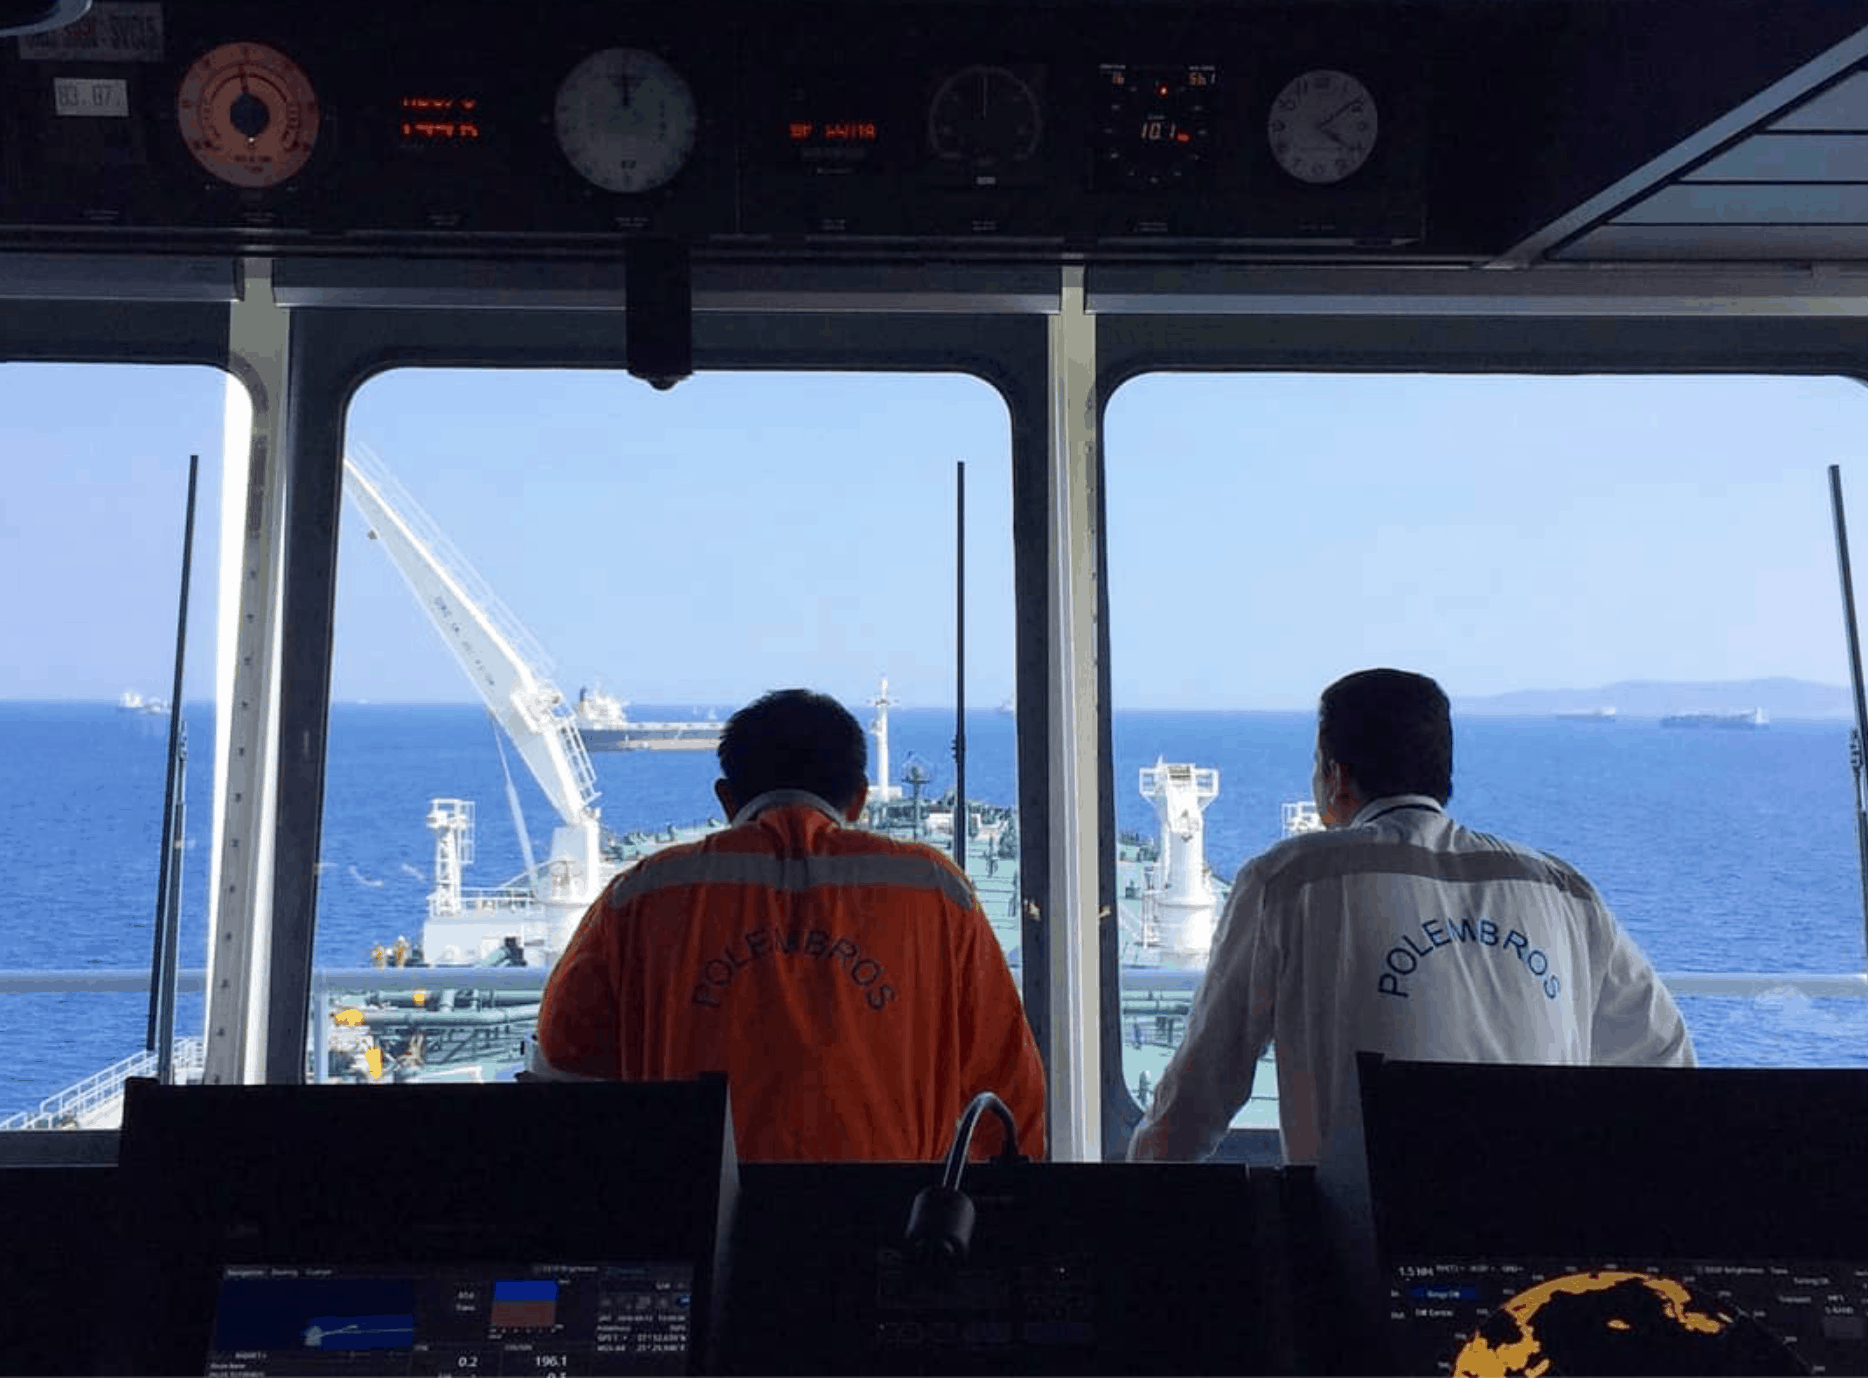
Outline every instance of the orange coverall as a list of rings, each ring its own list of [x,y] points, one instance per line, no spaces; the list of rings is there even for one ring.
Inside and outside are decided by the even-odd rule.
[[[653,854],[614,880],[592,905],[550,977],[540,1015],[537,1050],[553,1072],[625,1080],[681,1079],[716,1070],[727,1074],[738,1155],[742,1160],[932,1160],[946,1153],[958,1115],[977,1091],[994,1090],[1013,1113],[1022,1153],[1039,1158],[1045,1142],[1042,1065],[1000,945],[962,872],[933,848],[848,826],[826,802],[803,792],[778,791],[750,801],[727,831]],[[986,1115],[974,1134],[974,1157],[1000,1148],[998,1121]]]

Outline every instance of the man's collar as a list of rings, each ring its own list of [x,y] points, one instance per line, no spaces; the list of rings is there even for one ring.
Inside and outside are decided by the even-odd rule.
[[[1426,809],[1438,814],[1445,814],[1443,804],[1431,796],[1420,794],[1387,795],[1371,801],[1363,805],[1349,822],[1351,827],[1372,821],[1383,814],[1400,809]]]
[[[742,805],[731,821],[734,826],[749,822],[768,809],[802,804],[812,806],[841,826],[847,821],[841,812],[819,795],[808,791],[787,788],[768,791],[757,796]]]

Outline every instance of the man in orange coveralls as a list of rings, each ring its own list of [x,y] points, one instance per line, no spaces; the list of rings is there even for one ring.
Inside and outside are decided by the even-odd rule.
[[[728,1078],[738,1156],[743,1160],[932,1160],[945,1155],[960,1112],[978,1091],[994,1090],[1012,1111],[1023,1154],[1043,1155],[1044,1072],[1004,955],[967,879],[945,856],[928,846],[853,827],[867,799],[866,748],[861,726],[838,702],[813,691],[791,689],[771,692],[732,716],[720,738],[717,795],[732,822],[724,831],[652,854],[611,882],[589,911],[549,977],[530,1069],[541,1078],[655,1080],[723,1070]],[[1001,1130],[989,1115],[975,1134],[975,1156],[998,1149]]]

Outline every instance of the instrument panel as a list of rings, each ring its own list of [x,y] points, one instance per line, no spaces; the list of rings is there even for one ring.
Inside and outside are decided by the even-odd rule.
[[[1073,7],[564,3],[547,20],[509,5],[387,6],[339,1],[294,7],[174,0],[98,0],[86,18],[63,30],[0,42],[0,232],[12,243],[244,244],[276,251],[506,239],[518,246],[584,248],[643,233],[731,253],[805,244],[867,248],[930,239],[997,250],[1132,250],[1187,243],[1393,250],[1418,243],[1426,231],[1424,69],[1435,45],[1417,10],[1356,5]]]

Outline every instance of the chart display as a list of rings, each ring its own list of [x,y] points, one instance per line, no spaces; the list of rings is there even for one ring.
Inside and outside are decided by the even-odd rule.
[[[1549,1372],[1854,1373],[1868,1367],[1868,1261],[1628,1259],[1404,1260],[1389,1269],[1389,1330],[1398,1371],[1407,1373],[1504,1374]]]

